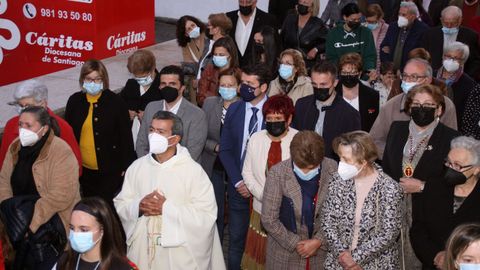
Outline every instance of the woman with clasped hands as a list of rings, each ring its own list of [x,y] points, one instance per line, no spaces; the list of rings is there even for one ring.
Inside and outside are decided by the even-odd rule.
[[[327,197],[323,206],[321,223],[327,243],[329,248],[325,262],[325,269],[347,269],[351,270],[388,269],[395,270],[399,269],[399,255],[396,241],[400,233],[402,214],[401,204],[403,195],[400,185],[382,171],[378,165],[374,163],[378,156],[376,148],[370,136],[365,131],[354,131],[341,135],[333,140],[334,151],[340,158],[338,170],[330,181]]]

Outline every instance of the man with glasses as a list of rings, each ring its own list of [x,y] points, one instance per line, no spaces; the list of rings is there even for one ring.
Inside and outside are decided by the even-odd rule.
[[[221,134],[219,157],[229,177],[229,183],[227,188],[227,192],[229,197],[228,207],[229,211],[229,222],[228,226],[229,232],[228,269],[233,270],[239,270],[244,250],[250,215],[249,211],[250,199],[250,194],[243,180],[242,171],[248,141],[252,134],[265,128],[265,123],[262,112],[263,106],[267,99],[266,93],[270,82],[269,67],[260,64],[252,67],[248,66],[243,71],[241,77],[240,93],[242,100],[232,104],[228,109],[222,129]]]
[[[36,80],[32,79],[23,82],[17,87],[13,95],[14,101],[7,103],[10,105],[15,106],[18,113],[20,114],[25,107],[40,106],[46,108],[50,115],[50,116],[54,118],[58,124],[60,131],[60,137],[70,145],[78,161],[81,175],[82,161],[79,146],[70,125],[63,119],[57,115],[51,110],[48,107],[48,89],[44,84]],[[19,135],[19,124],[18,126],[19,116],[15,116],[8,121],[5,126],[1,142],[0,153],[0,168],[2,167],[5,156],[10,145]]]
[[[409,60],[406,64],[401,77],[402,81],[401,86],[404,93],[397,95],[388,101],[382,108],[370,131],[370,134],[378,148],[380,157],[382,158],[389,129],[392,122],[397,121],[410,120],[410,116],[405,112],[404,107],[407,93],[414,87],[418,85],[428,84],[432,84],[432,69],[429,63],[422,59],[414,58]],[[453,103],[447,96],[444,96],[446,105],[444,114],[440,117],[440,121],[450,128],[457,129],[457,121],[455,105]]]

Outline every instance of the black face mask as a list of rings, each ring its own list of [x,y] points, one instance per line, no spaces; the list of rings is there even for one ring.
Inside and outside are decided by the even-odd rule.
[[[422,107],[412,107],[411,110],[411,117],[415,124],[420,127],[424,127],[427,126],[433,122],[435,118],[435,110],[437,109],[433,108],[426,107],[420,106]]]
[[[452,185],[452,186],[464,184],[467,180],[467,177],[461,172],[459,172],[449,167],[446,167],[445,173],[444,176],[445,179],[447,184]]]
[[[321,88],[313,87],[314,96],[316,100],[322,101],[322,102],[327,100],[331,95],[333,93],[330,93],[330,88]]]
[[[343,85],[348,88],[352,88],[356,86],[359,82],[359,80],[358,75],[340,75],[340,80],[342,84]]]
[[[286,128],[285,124],[287,123],[284,121],[279,121],[277,122],[266,122],[266,129],[269,134],[274,137],[277,137],[281,135],[285,132]]]
[[[163,99],[168,103],[170,103],[177,99],[178,95],[179,94],[178,89],[175,88],[170,86],[166,86],[160,89]]]
[[[350,29],[354,30],[358,28],[361,24],[360,22],[350,21],[348,21],[347,24]]]
[[[264,45],[259,43],[255,43],[255,51],[260,54],[263,54],[265,52]]]
[[[249,6],[239,6],[239,10],[242,15],[245,16],[249,16],[253,11],[253,6],[251,5]]]
[[[301,4],[298,4],[297,6],[297,10],[300,15],[304,15],[308,14],[309,10],[308,11],[309,7]]]

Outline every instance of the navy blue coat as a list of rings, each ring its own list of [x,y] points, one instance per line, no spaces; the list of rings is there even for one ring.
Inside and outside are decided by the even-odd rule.
[[[430,28],[424,23],[416,19],[413,24],[407,36],[403,49],[401,65],[402,71],[405,64],[408,59],[408,53],[413,49],[420,47],[420,43],[424,32]],[[397,22],[395,22],[390,24],[385,37],[380,47],[380,56],[381,62],[393,62],[394,54],[397,42],[401,28],[399,27]],[[390,49],[388,54],[383,52],[382,47],[389,47]]]
[[[325,156],[339,160],[333,151],[332,146],[333,139],[339,135],[344,133],[361,129],[360,114],[339,95],[337,95],[334,100],[331,106],[326,110],[322,136],[324,140],[325,148]],[[295,107],[295,114],[291,126],[298,130],[314,130],[319,116],[319,110],[317,109],[315,95],[310,95],[297,100]]]

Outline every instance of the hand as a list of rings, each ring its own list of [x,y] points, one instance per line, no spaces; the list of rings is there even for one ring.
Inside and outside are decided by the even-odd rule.
[[[136,115],[137,117],[137,112],[132,110],[128,110],[129,112],[130,121],[131,119],[132,121],[135,117]]]
[[[161,215],[162,211],[163,205],[166,199],[163,195],[159,194],[157,190],[145,196],[141,201],[139,206],[141,213],[142,213],[146,216],[150,216]]]
[[[355,266],[356,264],[356,262],[354,261],[350,251],[348,250],[344,250],[346,251],[341,252],[338,258],[338,260],[341,266],[345,269],[350,269],[350,268]]]
[[[319,51],[315,48],[312,48],[307,54],[307,59],[312,60],[313,58],[314,60],[316,56],[318,52]]]
[[[404,177],[400,178],[400,184],[404,190],[404,193],[417,193],[421,192],[421,188],[424,184],[424,182],[415,178],[411,178]]]
[[[237,186],[236,189],[238,193],[240,193],[241,196],[245,198],[249,198],[250,197],[250,193],[244,182],[243,182]]]
[[[369,77],[368,82],[370,82],[376,80],[378,76],[377,72],[374,70],[370,70],[368,74]]]
[[[390,47],[388,46],[384,46],[383,48],[382,46],[382,51],[387,54],[390,54]]]
[[[434,264],[437,268],[438,269],[442,270],[446,269],[444,267],[445,256],[446,252],[445,251],[442,251],[438,252],[434,259]]]
[[[139,120],[140,121],[141,121],[144,115],[144,111],[139,111],[137,115],[137,116]]]
[[[296,249],[298,254],[303,258],[307,258],[312,256],[316,254],[317,250],[320,248],[321,244],[322,244],[320,240],[316,239],[310,239],[306,240],[298,241]]]

